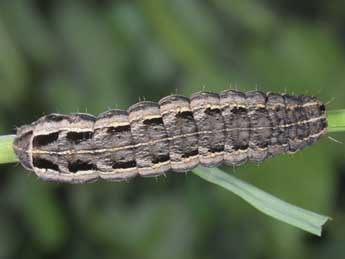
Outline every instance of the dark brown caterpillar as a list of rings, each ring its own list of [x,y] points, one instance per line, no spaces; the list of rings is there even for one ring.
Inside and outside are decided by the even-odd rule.
[[[209,167],[217,166],[222,163],[238,165],[248,160],[261,161],[269,157],[284,153],[292,153],[312,144],[326,132],[327,126],[325,107],[317,98],[306,96],[294,96],[254,91],[244,93],[232,90],[227,90],[220,93],[200,92],[193,94],[190,99],[182,96],[172,95],[161,99],[158,104],[153,102],[140,102],[132,106],[127,110],[111,110],[101,114],[96,118],[91,115],[78,113],[69,115],[51,114],[43,117],[29,125],[23,126],[18,129],[14,145],[14,149],[22,165],[26,168],[34,171],[41,179],[60,182],[81,183],[88,182],[100,178],[116,181],[122,181],[138,175],[143,176],[157,176],[169,171],[186,172],[200,164]]]

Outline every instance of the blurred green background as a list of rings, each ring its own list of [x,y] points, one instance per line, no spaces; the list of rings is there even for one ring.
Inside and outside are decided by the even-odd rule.
[[[241,0],[109,1],[74,1],[16,0],[0,2],[0,134],[15,133],[15,127],[28,123],[49,112],[69,113],[79,111],[97,114],[109,108],[125,108],[141,99],[156,101],[172,92],[187,95],[199,90],[218,91],[231,87],[243,90],[258,90],[316,95],[326,102],[336,97],[327,109],[345,108],[345,4],[344,0],[324,1],[273,0],[259,1]],[[17,165],[0,165],[0,258],[178,258],[182,259],[227,258],[345,258],[345,146],[330,141],[325,137],[314,146],[292,156],[282,156],[257,164],[249,164],[233,170],[227,170],[277,196],[300,206],[331,216],[334,220],[327,224],[322,238],[317,238],[263,215],[229,192],[205,182],[192,174],[180,175],[173,174],[155,179],[135,179],[128,183],[110,183],[102,181],[84,185],[73,185],[46,183]],[[332,135],[343,142],[345,134]]]

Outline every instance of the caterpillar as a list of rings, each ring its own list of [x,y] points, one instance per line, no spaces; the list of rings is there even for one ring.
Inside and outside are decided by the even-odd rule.
[[[256,91],[243,92],[232,90],[226,90],[219,93],[205,92],[194,93],[190,98],[178,95],[172,95],[162,98],[158,103],[147,101],[138,102],[125,110],[115,109],[104,112],[97,117],[84,113],[65,115],[55,113],[44,116],[32,123],[18,128],[14,143],[14,150],[22,165],[27,169],[35,172],[38,177],[44,180],[73,183],[91,182],[99,178],[112,181],[123,181],[139,175],[145,177],[162,175],[169,171],[176,172],[187,172],[198,166],[215,167],[223,163],[230,165],[239,165],[247,161],[262,161],[270,157],[285,153],[293,153],[316,142],[327,130],[327,123],[325,105],[315,97],[307,96],[296,96]]]

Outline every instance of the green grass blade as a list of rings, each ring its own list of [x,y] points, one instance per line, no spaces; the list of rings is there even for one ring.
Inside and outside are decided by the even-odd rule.
[[[0,136],[0,164],[3,163],[13,163],[18,161],[18,160],[14,152],[13,147],[14,135],[3,135],[5,136]]]
[[[345,109],[341,109],[343,110],[335,110],[327,112],[328,128],[328,132],[340,132],[345,131]]]
[[[299,228],[316,235],[321,236],[322,227],[330,218],[298,207],[281,200],[265,192],[252,185],[241,180],[216,168],[205,168],[199,167],[193,170],[194,174],[195,174],[207,181],[218,185],[232,192],[240,197],[262,212],[274,218]]]

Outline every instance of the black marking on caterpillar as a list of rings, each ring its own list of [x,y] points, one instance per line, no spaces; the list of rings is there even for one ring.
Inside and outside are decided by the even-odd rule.
[[[182,96],[174,95],[167,96],[157,103],[145,101],[133,105],[127,110],[110,110],[96,117],[80,113],[68,115],[52,114],[43,117],[29,125],[22,126],[18,129],[14,144],[14,149],[22,165],[26,168],[33,171],[43,180],[74,183],[81,183],[93,181],[99,178],[115,181],[123,181],[138,175],[143,176],[157,176],[169,171],[186,172],[200,164],[207,167],[213,167],[221,164],[238,165],[248,161],[260,161],[282,153],[292,153],[312,144],[326,133],[327,125],[325,107],[317,98],[308,96],[294,96],[254,91],[244,93],[232,90],[227,90],[220,93],[200,92],[193,94],[190,99]]]

